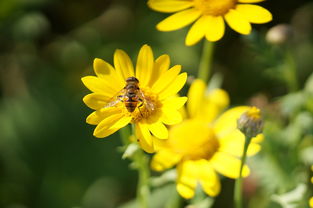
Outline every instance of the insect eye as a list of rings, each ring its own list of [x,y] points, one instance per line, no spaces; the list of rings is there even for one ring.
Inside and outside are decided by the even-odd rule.
[[[137,82],[139,82],[137,78],[135,77],[129,77],[125,80],[128,82],[131,81],[139,83]]]

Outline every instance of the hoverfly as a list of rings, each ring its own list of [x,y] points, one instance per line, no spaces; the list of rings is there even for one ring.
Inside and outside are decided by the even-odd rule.
[[[145,103],[149,110],[154,110],[154,106],[152,103],[148,102],[143,93],[140,89],[139,86],[139,80],[135,77],[128,77],[126,80],[126,84],[124,88],[119,92],[117,96],[111,99],[115,99],[104,106],[104,108],[108,107],[112,107],[116,105],[121,102],[123,102],[124,103],[126,108],[130,113],[134,112],[137,107],[138,107],[138,109],[144,105]]]

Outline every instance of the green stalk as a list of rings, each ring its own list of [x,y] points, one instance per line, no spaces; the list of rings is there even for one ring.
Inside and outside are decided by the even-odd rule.
[[[243,154],[241,158],[241,163],[239,175],[239,179],[238,177],[235,183],[235,189],[234,194],[235,208],[243,208],[242,191],[242,183],[243,179],[242,176],[242,172],[244,165],[246,161],[248,147],[250,143],[251,139],[246,137],[245,139],[244,150]]]
[[[297,91],[299,86],[297,78],[297,69],[295,61],[290,51],[287,51],[285,55],[285,77],[288,87],[288,88],[290,92],[294,92]]]
[[[183,201],[179,194],[178,194],[176,190],[175,190],[172,195],[169,199],[168,203],[166,204],[165,208],[178,208],[182,206]]]
[[[125,146],[129,144],[130,143],[129,138],[131,135],[131,131],[128,125],[123,128],[119,130],[119,133],[121,137],[123,145]]]
[[[140,208],[149,208],[150,189],[149,186],[150,171],[149,166],[149,160],[147,156],[141,148],[139,148],[136,152],[132,158],[135,164],[138,171],[139,177],[137,187],[137,201],[139,205]],[[132,129],[133,135],[137,135],[135,133],[135,127],[136,126],[132,125]]]
[[[204,40],[202,54],[199,66],[198,74],[198,78],[201,79],[206,83],[207,83],[210,77],[211,70],[212,66],[213,55],[214,47],[214,43],[212,42],[210,42],[205,39]]]
[[[150,173],[149,164],[149,160],[147,156],[140,147],[133,154],[129,157],[128,158],[132,160],[134,166],[137,170],[139,175],[137,187],[137,199],[138,207],[141,208],[149,208],[149,202],[150,192],[149,183]],[[131,134],[135,135],[134,130],[134,125],[132,125],[132,132],[129,127],[130,126],[127,126],[119,130],[120,135],[125,148],[126,149],[128,148],[127,147],[130,143],[129,136],[130,138]]]
[[[137,169],[138,167],[139,178],[137,188],[137,197],[138,203],[140,208],[149,208],[149,199],[150,195],[149,182],[150,173],[149,166],[149,161],[147,157],[144,152],[140,149],[139,149],[136,154],[134,158],[135,161],[138,166]]]

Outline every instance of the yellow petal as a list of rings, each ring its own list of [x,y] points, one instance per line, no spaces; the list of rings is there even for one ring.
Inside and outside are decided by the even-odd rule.
[[[154,149],[152,137],[148,128],[147,124],[137,122],[135,126],[135,131],[138,141],[140,145],[143,150],[149,153],[153,153],[155,151]]]
[[[151,77],[154,65],[154,60],[153,53],[150,46],[146,45],[145,45],[141,47],[141,48],[138,55],[136,67],[136,77],[138,78],[140,86],[143,87],[143,86],[147,86],[150,80],[150,76]]]
[[[104,118],[103,116],[99,115],[99,111],[95,111],[91,113],[86,119],[86,123],[93,125],[96,125],[100,123]]]
[[[198,168],[200,169],[199,174],[199,179],[203,189],[208,195],[214,197],[218,195],[220,191],[220,182],[218,177],[216,173],[210,163],[206,160],[200,160],[199,163]]]
[[[103,138],[107,137],[111,135],[120,129],[116,128],[114,129],[106,129],[102,131],[100,131],[102,132],[96,135],[94,132],[94,136],[98,138]]]
[[[252,23],[256,23],[260,24],[270,22],[272,19],[272,15],[269,11],[262,7],[257,5],[244,4],[240,4],[236,6],[236,11],[237,11],[245,17],[248,21]]]
[[[251,30],[252,29],[250,24],[248,20],[240,13],[233,9],[230,9],[228,13],[225,15],[225,19],[228,24],[231,28],[237,32],[245,35],[250,34]]]
[[[107,80],[102,79],[94,76],[86,76],[81,79],[83,83],[90,91],[103,94],[104,95],[111,98],[119,91],[123,88],[116,88],[119,86],[116,86],[114,82]]]
[[[133,65],[129,57],[123,50],[117,49],[114,54],[114,65],[116,70],[119,75],[124,81],[129,77],[133,77],[134,75],[134,70]]]
[[[222,137],[231,132],[237,129],[237,121],[240,116],[247,111],[250,107],[246,106],[241,106],[239,107],[235,107],[228,110],[219,117],[214,124],[214,129],[218,137]]]
[[[238,2],[243,3],[256,3],[264,1],[265,0],[238,0]]]
[[[159,23],[158,22],[157,28],[158,30],[163,31],[171,31],[176,30],[182,28],[187,25],[191,23],[201,16],[201,11],[198,10],[194,8],[192,8],[174,14],[168,17]]]
[[[206,85],[202,80],[198,79],[194,81],[190,87],[187,97],[188,97],[187,109],[189,114],[189,117],[193,118],[194,117],[198,114],[199,111],[201,111],[202,103],[206,88]]]
[[[251,142],[256,143],[261,143],[264,139],[264,134],[258,134],[256,137],[252,138]]]
[[[221,174],[227,177],[232,178],[238,178],[239,176],[239,174],[241,162],[240,160],[228,154],[220,152],[218,152],[214,154],[214,155],[210,160],[215,170],[219,172]],[[249,175],[250,171],[247,165],[244,165],[242,172],[242,176],[245,177]]]
[[[97,126],[94,131],[93,135],[98,138],[101,138],[106,137],[110,135],[119,129],[110,129],[115,123],[121,119],[122,115],[120,114],[115,114],[113,115],[112,115],[103,119]]]
[[[208,41],[210,41],[214,42],[219,40],[223,37],[225,30],[225,24],[223,18],[220,16],[207,16],[206,19],[206,29],[205,36]]]
[[[155,62],[154,67],[149,84],[149,87],[152,87],[156,81],[160,78],[160,76],[168,70],[170,65],[170,59],[168,55],[164,54],[157,58]]]
[[[114,83],[114,86],[119,89],[122,89],[124,86],[125,80],[121,78],[111,65],[103,60],[98,58],[95,58],[93,64],[94,70],[97,76],[107,81],[109,81],[112,83]]]
[[[313,208],[313,197],[311,197],[309,201],[310,208]]]
[[[180,109],[186,102],[188,98],[186,97],[180,97],[172,96],[174,97],[169,97],[169,98],[163,101],[163,105],[162,107],[175,109],[176,110]]]
[[[162,122],[168,125],[172,125],[180,123],[182,120],[182,116],[180,112],[176,110],[174,110],[171,108],[162,108],[162,111],[161,118],[160,118]]]
[[[167,54],[163,54],[165,55],[162,55],[156,59],[155,64],[155,69],[160,73],[158,74],[162,74],[164,73],[169,69],[170,63],[170,58]]]
[[[84,95],[83,101],[88,107],[92,109],[97,110],[104,107],[111,98],[105,95],[106,94],[98,93],[92,93],[85,96]]]
[[[241,131],[237,129],[232,132],[228,134],[224,137],[219,139],[220,146],[219,151],[230,154],[231,155],[241,157],[243,153],[245,140],[245,137]],[[247,155],[250,156],[254,155],[260,151],[261,147],[260,145],[253,142],[251,142],[248,148]]]
[[[150,8],[156,11],[168,13],[180,11],[184,9],[186,9],[192,6],[193,4],[193,2],[192,1],[184,0],[149,0],[148,3],[147,3]]]
[[[210,123],[215,120],[218,115],[228,106],[229,102],[229,98],[227,92],[221,89],[213,89],[215,90],[210,90],[206,96],[202,104],[200,113],[198,113],[198,117],[207,122]]]
[[[153,170],[158,171],[162,171],[171,167],[178,163],[181,158],[181,156],[169,150],[165,149],[162,149],[154,155],[152,159],[151,166]]]
[[[153,85],[151,90],[155,93],[159,93],[163,90],[168,87],[168,85],[174,81],[180,72],[181,71],[181,67],[180,65],[176,65],[174,66],[164,73],[160,77]]]
[[[103,108],[96,111],[95,111],[89,115],[86,119],[86,123],[90,124],[95,125],[99,124],[102,120],[114,114],[119,114],[121,110],[118,108]]]
[[[168,137],[168,130],[163,123],[159,122],[153,122],[155,123],[148,124],[148,128],[152,134],[156,137],[160,139],[167,139]]]
[[[207,98],[210,102],[214,103],[218,108],[223,109],[229,105],[229,100],[230,100],[227,92],[221,89],[213,89],[208,93]]]
[[[122,128],[131,122],[132,118],[131,116],[125,116],[123,117],[113,124],[110,128],[111,129],[118,129]]]
[[[159,98],[161,100],[168,98],[166,97],[172,96],[177,94],[185,84],[187,80],[187,73],[181,73],[181,74],[177,76],[175,80],[165,89],[161,92],[160,91]]]
[[[201,16],[192,26],[188,32],[186,37],[185,44],[188,46],[194,45],[195,44],[201,40],[205,35],[206,27],[207,27],[206,22],[207,16]]]
[[[189,186],[189,185],[182,182],[178,182],[176,185],[176,189],[179,194],[184,198],[186,199],[190,199],[194,197],[195,193],[195,187],[191,186]]]
[[[177,169],[178,173],[177,185],[176,188],[179,194],[183,197],[187,199],[189,199],[193,197],[195,192],[195,189],[197,184],[198,170],[196,166],[196,163],[193,161],[187,160],[189,161],[185,161],[180,164]]]

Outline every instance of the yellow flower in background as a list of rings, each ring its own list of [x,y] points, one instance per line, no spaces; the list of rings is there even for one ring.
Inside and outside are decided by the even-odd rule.
[[[237,120],[240,116],[251,108],[246,106],[236,107],[229,110],[220,115],[221,111],[228,105],[229,101],[227,93],[221,89],[217,89],[206,92],[206,87],[204,82],[200,80],[196,80],[191,86],[188,94],[187,111],[188,118],[181,123],[170,128],[168,140],[160,141],[157,151],[152,160],[151,167],[157,171],[162,171],[177,164],[177,183],[176,188],[180,195],[188,199],[193,197],[195,193],[195,189],[199,183],[206,194],[212,196],[216,196],[220,191],[220,181],[217,173],[230,178],[238,178],[241,161],[239,158],[243,153],[245,137],[237,128]],[[259,143],[264,137],[260,133],[257,137],[253,138],[248,150],[248,156],[256,154],[260,149]],[[243,169],[243,177],[249,175],[250,169],[245,165]]]
[[[268,22],[272,20],[272,16],[269,11],[260,6],[245,3],[255,3],[264,1],[262,0],[148,0],[148,6],[153,10],[166,13],[175,13],[157,24],[157,29],[161,31],[173,31],[184,27],[194,22],[186,37],[185,44],[189,46],[196,43],[205,37],[207,40],[212,42],[220,40],[223,36],[225,31],[225,20],[229,26],[238,33],[246,35],[250,33],[252,29],[250,23],[260,24]]]
[[[88,116],[86,120],[87,124],[97,125],[93,133],[95,137],[102,138],[110,135],[130,123],[134,123],[137,137],[141,146],[146,152],[154,152],[154,140],[168,138],[168,131],[165,125],[172,125],[181,122],[182,116],[177,110],[183,106],[187,99],[186,97],[177,97],[176,95],[186,82],[187,77],[187,73],[180,73],[181,69],[181,65],[176,65],[170,68],[170,58],[166,54],[159,57],[155,60],[152,50],[147,44],[140,49],[135,70],[129,57],[124,51],[117,49],[114,54],[114,67],[108,63],[100,59],[96,58],[93,65],[96,76],[87,76],[82,78],[82,82],[92,93],[85,96],[83,100],[86,105],[95,111]]]

